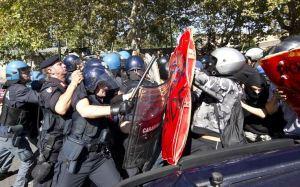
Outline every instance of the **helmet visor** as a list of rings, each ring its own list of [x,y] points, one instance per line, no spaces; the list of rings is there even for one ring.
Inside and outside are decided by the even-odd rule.
[[[114,90],[119,88],[119,87],[116,81],[113,77],[106,73],[102,73],[104,74],[101,74],[98,81],[97,80],[96,89],[97,87],[97,86],[101,86],[105,85],[108,89],[109,90]]]

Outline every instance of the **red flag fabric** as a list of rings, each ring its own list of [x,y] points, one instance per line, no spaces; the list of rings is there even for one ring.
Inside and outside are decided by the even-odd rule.
[[[186,29],[186,30],[181,37],[179,44],[176,48],[172,54],[169,62],[170,78],[169,96],[167,102],[166,110],[163,127],[162,140],[162,157],[170,164],[175,165],[179,160],[185,147],[190,125],[191,111],[191,88],[194,74],[194,70],[196,61],[196,54],[195,47],[193,39],[193,35],[191,29]]]
[[[300,116],[300,48],[267,56],[260,61],[262,67],[269,78],[276,86],[284,91],[287,95],[287,103],[294,109],[296,113]]]

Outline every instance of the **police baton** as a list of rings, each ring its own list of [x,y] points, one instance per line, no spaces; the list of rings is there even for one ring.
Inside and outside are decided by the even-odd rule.
[[[138,90],[145,79],[153,64],[157,61],[157,57],[153,56],[151,59],[151,60],[144,73],[136,88],[133,90],[133,94],[132,94],[131,98],[129,98],[130,101],[134,98],[137,93]]]

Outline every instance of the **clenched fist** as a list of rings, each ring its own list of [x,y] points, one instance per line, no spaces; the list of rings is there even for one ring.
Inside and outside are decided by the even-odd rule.
[[[83,76],[81,71],[79,70],[75,70],[71,75],[71,83],[69,83],[77,86],[83,79]]]

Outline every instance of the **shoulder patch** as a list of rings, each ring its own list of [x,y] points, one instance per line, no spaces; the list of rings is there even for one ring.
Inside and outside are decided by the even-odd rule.
[[[52,93],[53,90],[52,87],[50,87],[46,89],[47,94],[48,93]]]

